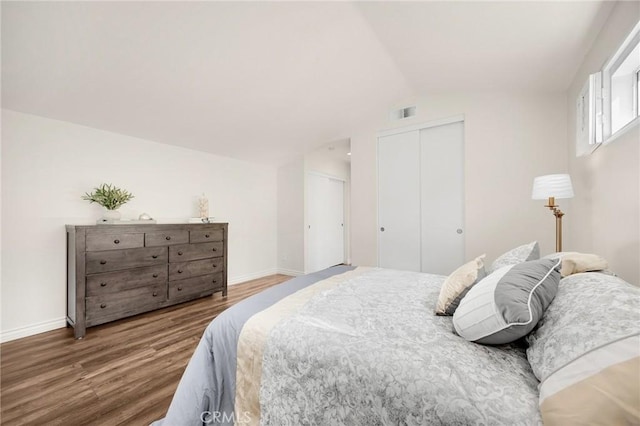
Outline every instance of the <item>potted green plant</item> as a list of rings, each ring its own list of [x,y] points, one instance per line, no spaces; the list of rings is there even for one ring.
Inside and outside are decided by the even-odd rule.
[[[102,185],[94,188],[93,192],[83,194],[82,199],[101,205],[107,209],[103,217],[104,221],[112,220],[116,220],[120,219],[121,215],[117,209],[135,197],[131,193],[126,190],[122,189],[110,184],[103,183]]]

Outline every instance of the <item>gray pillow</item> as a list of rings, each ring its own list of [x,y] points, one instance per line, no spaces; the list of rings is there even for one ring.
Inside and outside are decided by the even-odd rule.
[[[453,321],[456,332],[467,340],[485,344],[502,344],[514,341],[526,335],[534,328],[553,299],[558,289],[561,260],[544,259],[506,266],[495,271],[472,287],[460,303],[454,314]]]
[[[540,255],[539,246],[537,241],[530,242],[532,243],[519,246],[504,253],[495,260],[491,265],[489,272],[495,271],[505,266],[512,265],[528,261],[536,260],[540,259]]]

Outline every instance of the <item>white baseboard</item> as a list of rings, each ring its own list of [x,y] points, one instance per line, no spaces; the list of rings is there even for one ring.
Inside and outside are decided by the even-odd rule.
[[[64,317],[60,319],[50,320],[11,330],[3,331],[0,335],[0,343],[4,343],[13,340],[34,335],[53,330],[66,327],[66,319]]]
[[[302,271],[295,270],[283,268],[279,268],[275,269],[271,269],[265,270],[258,272],[231,277],[228,277],[228,285],[233,285],[256,279],[265,277],[270,275],[279,274],[294,276],[304,275],[304,272]]]
[[[278,273],[277,269],[270,269],[248,274],[240,275],[238,276],[228,277],[228,285],[233,285],[260,278]]]
[[[304,275],[304,272],[302,271],[295,270],[283,268],[278,268],[277,271],[278,274],[282,274],[286,275],[295,276]]]

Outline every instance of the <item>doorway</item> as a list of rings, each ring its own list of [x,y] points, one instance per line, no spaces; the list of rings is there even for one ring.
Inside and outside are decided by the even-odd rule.
[[[308,172],[306,193],[307,203],[307,256],[305,268],[306,273],[315,272],[345,262],[345,238],[344,215],[345,182],[337,178],[313,172]]]

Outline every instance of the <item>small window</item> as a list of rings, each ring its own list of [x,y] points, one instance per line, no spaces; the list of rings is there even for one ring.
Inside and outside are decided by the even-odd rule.
[[[589,154],[596,148],[598,143],[602,142],[602,113],[600,105],[602,100],[601,91],[601,73],[597,73],[590,76],[578,96],[576,106],[576,155],[579,156]]]
[[[603,99],[604,121],[603,131],[605,141],[635,120],[639,114],[639,86],[638,81],[640,74],[640,21],[615,54],[603,69]]]

